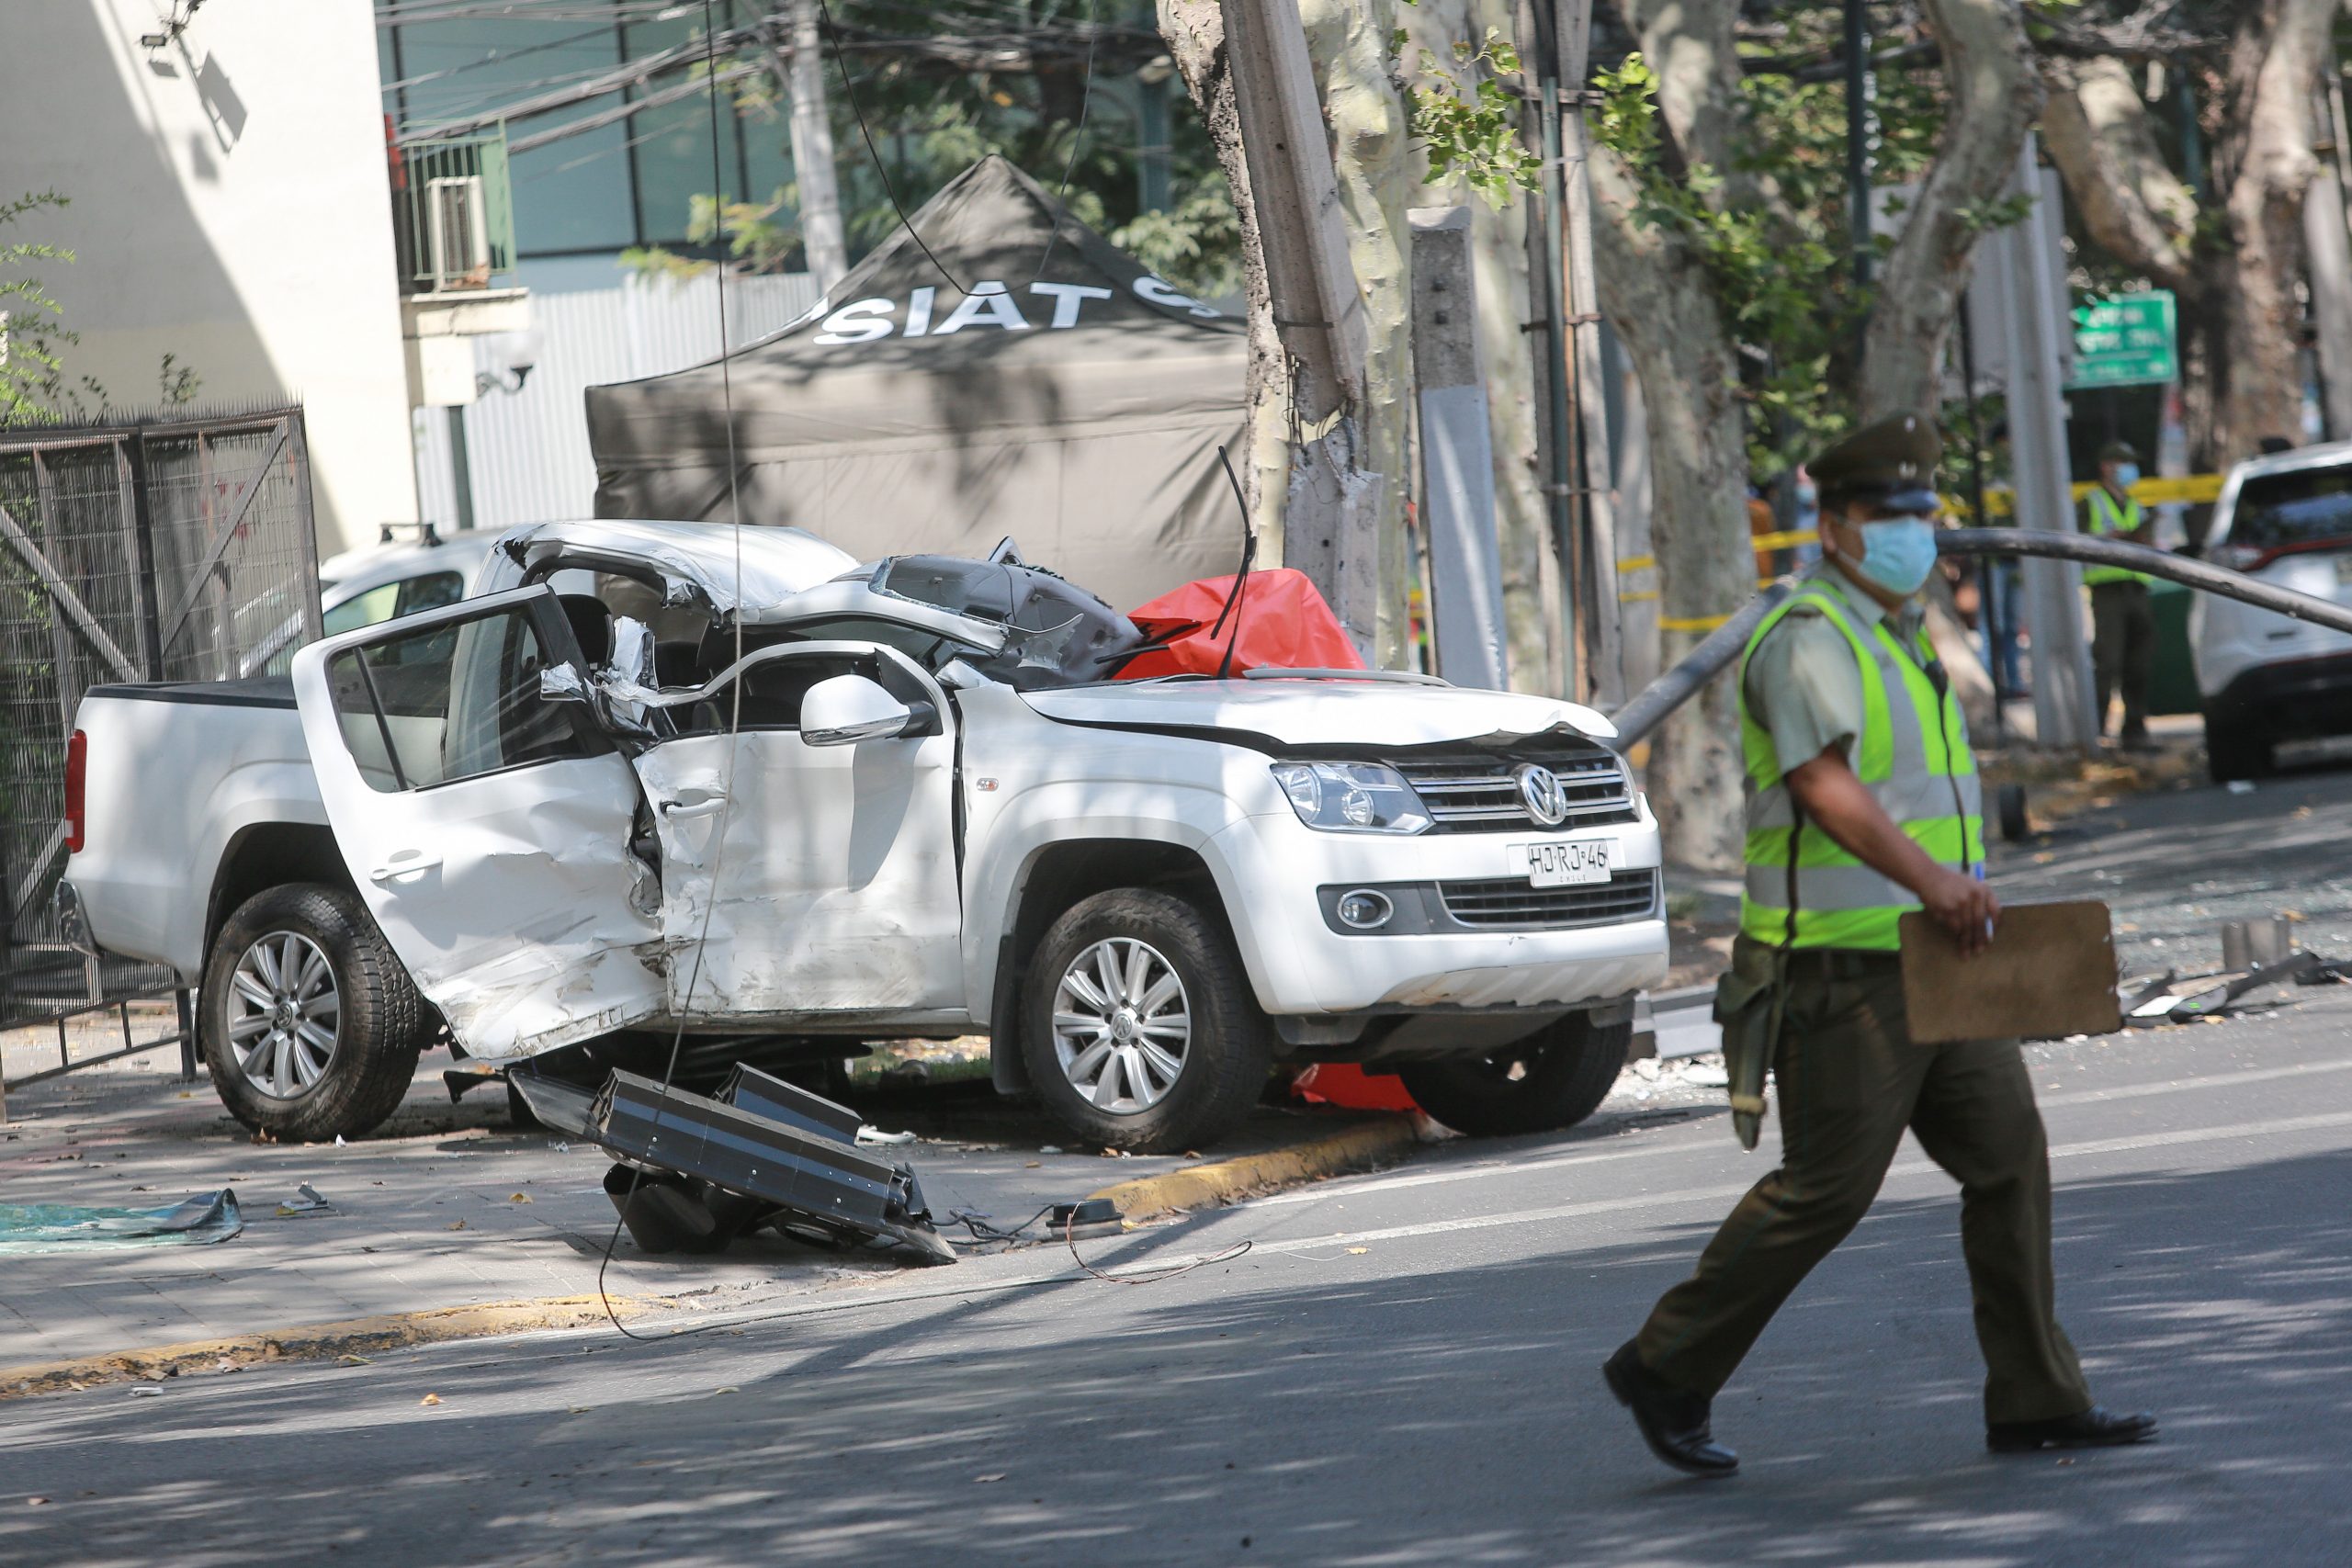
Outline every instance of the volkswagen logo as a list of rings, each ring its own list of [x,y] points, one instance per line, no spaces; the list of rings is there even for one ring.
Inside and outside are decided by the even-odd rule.
[[[1541,826],[1556,827],[1566,820],[1569,810],[1566,794],[1557,775],[1546,767],[1531,763],[1519,766],[1514,773],[1521,798],[1532,819]]]

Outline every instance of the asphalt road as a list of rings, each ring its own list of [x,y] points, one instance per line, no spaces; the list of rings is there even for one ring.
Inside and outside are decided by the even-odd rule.
[[[175,1382],[150,1398],[118,1386],[0,1406],[0,1562],[25,1563],[1039,1562],[1521,1563],[2297,1564],[2344,1561],[2343,1480],[2352,1366],[2352,988],[2306,989],[2267,1016],[2031,1049],[2053,1147],[2061,1312],[2104,1402],[2161,1414],[2164,1440],[2139,1450],[1995,1459],[1984,1452],[1953,1184],[1907,1145],[1873,1213],[1793,1299],[1717,1407],[1717,1430],[1746,1461],[1733,1482],[1690,1483],[1655,1463],[1596,1372],[1772,1153],[1741,1155],[1715,1105],[1609,1115],[1561,1137],[1446,1145],[1401,1171],[1328,1184],[1081,1249],[1101,1268],[1139,1269],[1252,1249],[1148,1285],[1101,1282],[1050,1247],[913,1272],[682,1338],[636,1345],[607,1332],[437,1347],[350,1367],[292,1367]],[[2245,864],[2203,856],[2196,881],[2263,878],[2295,857],[2278,840],[2324,812],[2352,812],[2352,774],[2307,778],[2314,813],[2242,835]],[[2132,817],[2056,846],[2040,878],[2096,862],[2158,907],[2153,850],[2109,865]],[[2252,800],[2216,794],[2133,808],[2222,819]]]

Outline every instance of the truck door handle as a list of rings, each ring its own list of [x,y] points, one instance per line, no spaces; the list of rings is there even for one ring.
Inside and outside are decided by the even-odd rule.
[[[443,863],[441,856],[427,856],[419,852],[402,852],[369,871],[369,881],[381,885],[436,867]]]
[[[691,802],[673,800],[662,802],[661,808],[663,814],[673,820],[697,818],[714,814],[724,808],[728,797],[722,794],[714,794]]]

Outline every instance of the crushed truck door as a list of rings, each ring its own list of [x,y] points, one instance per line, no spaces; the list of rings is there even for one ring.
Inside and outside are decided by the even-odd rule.
[[[525,1056],[618,1029],[662,1009],[666,982],[648,963],[659,954],[659,879],[630,851],[640,791],[630,766],[590,719],[582,660],[554,592],[538,586],[476,600],[312,644],[295,657],[292,679],[318,784],[337,843],[364,901],[400,959],[469,1054],[492,1061]]]
[[[786,645],[758,651],[695,692],[657,699],[694,732],[649,747],[635,760],[658,826],[662,853],[664,938],[672,952],[670,1008],[680,1016],[751,1020],[827,1012],[954,1011],[966,1006],[960,964],[961,904],[955,841],[955,718],[943,690],[909,657],[877,644],[826,641]]]

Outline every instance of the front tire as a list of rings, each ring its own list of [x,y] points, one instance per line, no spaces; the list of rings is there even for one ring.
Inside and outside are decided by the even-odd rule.
[[[405,970],[353,894],[319,885],[288,884],[257,893],[232,914],[217,937],[203,976],[200,998],[202,1043],[217,1093],[243,1125],[282,1141],[322,1141],[365,1134],[397,1109],[413,1077],[424,1038],[424,1006]]]
[[[1241,964],[1222,922],[1186,898],[1156,889],[1125,888],[1096,895],[1072,907],[1049,928],[1028,970],[1021,1035],[1024,1061],[1046,1112],[1087,1145],[1141,1152],[1182,1151],[1208,1145],[1237,1129],[1255,1103],[1272,1062],[1266,1027],[1254,1004]]]
[[[1563,1130],[1587,1119],[1607,1096],[1625,1064],[1632,1034],[1632,1021],[1595,1027],[1589,1013],[1576,1013],[1482,1058],[1410,1064],[1399,1066],[1398,1075],[1417,1103],[1439,1122],[1468,1136],[1497,1136]]]
[[[2255,725],[2222,715],[2210,706],[2204,712],[2205,738],[2209,775],[2215,784],[2267,777],[2274,770],[2274,747]]]

